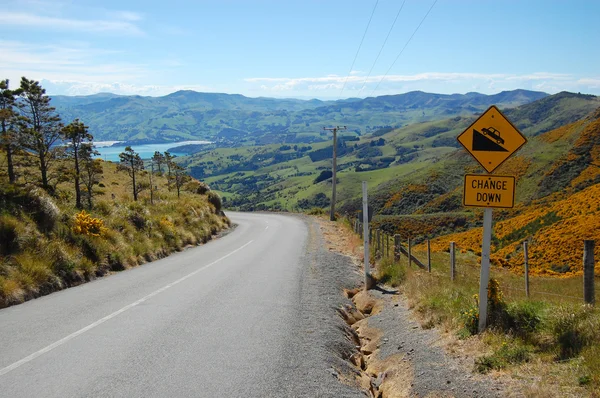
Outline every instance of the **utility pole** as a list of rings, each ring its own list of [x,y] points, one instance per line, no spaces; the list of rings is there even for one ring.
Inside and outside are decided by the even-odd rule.
[[[324,128],[324,130],[333,131],[333,155],[332,178],[332,193],[330,213],[330,220],[335,222],[335,214],[336,192],[336,182],[337,160],[337,130],[346,130],[346,126],[341,127],[337,126],[332,128]]]

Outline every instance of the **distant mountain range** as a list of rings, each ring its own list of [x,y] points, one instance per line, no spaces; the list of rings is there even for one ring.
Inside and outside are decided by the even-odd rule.
[[[512,90],[493,95],[474,93],[446,95],[416,91],[402,94],[359,99],[355,98],[333,101],[263,98],[251,98],[240,95],[180,91],[161,97],[124,96],[107,93],[85,96],[54,96],[52,102],[65,122],[78,118],[90,127],[91,132],[97,140],[110,140],[152,142],[164,142],[194,139],[206,139],[233,146],[249,144],[274,143],[308,143],[322,140],[322,127],[339,124],[347,126],[350,134],[361,135],[386,127],[398,128],[412,123],[444,119],[453,116],[467,116],[480,112],[493,103],[503,109],[519,106],[547,97],[547,93],[523,90]]]

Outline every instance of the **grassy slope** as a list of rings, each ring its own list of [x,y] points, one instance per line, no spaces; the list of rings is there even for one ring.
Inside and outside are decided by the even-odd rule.
[[[534,273],[564,274],[581,273],[582,269],[583,240],[588,238],[600,242],[600,167],[600,110],[595,115],[541,135],[533,140],[530,151],[522,154],[520,159],[528,159],[528,163],[515,158],[513,173],[522,176],[517,189],[523,191],[520,196],[530,199],[536,196],[535,192],[551,184],[557,189],[554,193],[535,200],[526,200],[496,223],[494,231],[495,237],[492,259],[495,263],[521,271],[524,263],[521,242],[525,239],[530,239],[530,267]],[[436,240],[434,244],[445,248],[449,241],[456,241],[459,247],[476,252],[480,252],[481,238],[481,228],[457,234],[447,235]],[[600,244],[596,249],[596,259],[600,254]],[[566,186],[560,181],[567,181]]]
[[[100,219],[105,228],[98,237],[88,233],[77,233],[72,186],[68,184],[59,185],[56,197],[49,196],[39,189],[28,185],[12,187],[3,182],[0,187],[3,206],[0,212],[0,307],[16,303],[89,280],[111,271],[116,271],[162,257],[188,246],[206,242],[217,232],[228,226],[229,222],[208,200],[208,196],[184,191],[178,200],[176,192],[168,191],[166,177],[154,176],[154,185],[158,186],[153,205],[149,203],[149,191],[144,191],[137,203],[131,200],[131,183],[126,174],[116,171],[116,165],[109,162],[103,164],[104,173],[102,195],[95,198],[95,207],[90,212],[92,217]],[[35,170],[19,170],[24,174],[35,175]],[[0,176],[5,182],[6,176]]]
[[[599,239],[600,228],[584,228],[583,224],[594,227],[599,216],[593,201],[600,200],[596,191],[600,173],[600,124],[595,114],[547,132],[541,133],[546,123],[533,130],[528,144],[500,168],[497,173],[517,176],[517,206],[514,210],[496,211],[497,228],[505,232],[497,233],[497,251],[493,257],[495,263],[518,269],[522,266],[521,240],[531,238],[531,265],[533,272],[551,274],[581,271],[581,240],[587,238]],[[422,239],[456,231],[471,231],[439,238],[439,246],[445,248],[450,240],[455,240],[462,249],[479,252],[481,230],[473,229],[481,223],[481,210],[463,208],[461,204],[463,175],[468,172],[480,172],[479,167],[464,151],[445,146],[433,147],[432,141],[448,135],[454,139],[473,119],[457,117],[450,120],[422,123],[391,131],[381,136],[386,144],[380,148],[383,156],[395,153],[398,147],[413,148],[418,145],[417,157],[410,162],[372,171],[355,172],[353,167],[359,160],[354,152],[339,158],[338,210],[351,211],[360,207],[361,180],[369,183],[371,202],[377,213],[374,224],[393,232]],[[267,208],[298,210],[297,202],[323,194],[330,195],[332,181],[313,182],[321,169],[331,169],[330,160],[313,162],[306,156],[292,161],[270,165],[244,174],[256,178],[263,183],[253,198]],[[568,115],[579,115],[599,103],[596,97],[561,94],[541,101],[540,109],[546,109],[549,101],[555,108],[555,120],[566,120]],[[211,176],[210,181],[219,185],[230,176]],[[379,137],[362,137],[356,144],[368,142]],[[528,121],[538,112],[529,105]],[[539,222],[552,223],[540,229]],[[552,212],[556,213],[561,220],[553,219]]]
[[[420,180],[430,180],[432,175],[439,175],[447,190],[451,191],[460,185],[464,172],[478,172],[477,168],[469,157],[457,150],[456,136],[472,122],[475,118],[458,116],[448,119],[413,124],[381,134],[361,136],[359,141],[349,141],[347,145],[362,145],[381,138],[385,139],[385,145],[377,148],[382,152],[380,156],[368,157],[369,161],[376,162],[383,158],[393,156],[396,160],[389,167],[367,172],[354,172],[355,165],[365,166],[355,151],[338,157],[339,205],[343,211],[351,211],[358,206],[360,190],[355,184],[364,178],[368,180],[371,195],[377,197],[376,210],[380,213],[386,201],[400,193],[404,186]],[[279,162],[275,164],[256,162],[257,169],[242,172],[244,177],[255,177],[260,183],[255,188],[253,193],[242,191],[243,183],[229,184],[235,173],[222,173],[218,170],[237,163],[227,157],[234,152],[246,160],[259,153],[277,152],[278,144],[216,150],[197,154],[188,161],[189,166],[221,158],[208,179],[220,191],[227,192],[230,205],[245,209],[264,208],[296,210],[299,200],[309,199],[320,193],[329,195],[331,183],[326,181],[316,184],[312,183],[322,169],[331,169],[331,160],[312,162],[307,156],[297,159]],[[564,139],[547,142],[535,138],[550,125],[562,125],[574,118],[579,119],[600,104],[600,98],[568,93],[560,93],[507,112],[517,125],[525,126],[525,133],[531,137],[530,144],[525,146],[516,161],[512,160],[503,167],[504,172],[513,172],[515,168],[524,168],[518,161],[527,163],[527,170],[520,182],[518,193],[518,201],[528,201],[540,195],[537,188],[542,179],[544,170],[568,151],[578,133],[567,134]],[[384,214],[410,214],[416,209],[396,207]],[[431,206],[426,212],[453,211],[458,209]],[[328,143],[312,143],[313,150],[324,148]],[[546,114],[548,120],[538,120]]]

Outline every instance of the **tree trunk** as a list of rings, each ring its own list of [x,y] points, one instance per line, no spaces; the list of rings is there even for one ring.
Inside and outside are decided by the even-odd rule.
[[[9,144],[7,144],[5,150],[6,148],[7,164],[9,180],[10,183],[13,184],[16,182],[16,176],[14,171],[13,156],[12,146]]]
[[[3,119],[2,124],[2,136],[5,143],[5,147],[7,159],[7,168],[10,184],[14,184],[16,180],[14,169],[13,158],[13,151],[12,146],[7,136],[7,128],[6,123]]]
[[[80,171],[77,151],[79,150],[76,146],[74,149],[75,171],[75,182],[76,204],[76,208],[80,210],[83,206],[82,207],[81,197],[80,176]]]
[[[88,209],[91,210],[92,210],[93,205],[92,204],[92,190],[91,192],[92,187],[90,186],[88,186],[87,200],[88,204]]]
[[[137,201],[138,199],[136,181],[135,168],[133,162],[132,163],[132,173],[133,187],[133,191],[134,201]]]
[[[39,151],[39,159],[40,169],[42,181],[42,188],[47,191],[49,191],[50,187],[48,182],[47,169],[46,159],[46,155],[43,151]]]

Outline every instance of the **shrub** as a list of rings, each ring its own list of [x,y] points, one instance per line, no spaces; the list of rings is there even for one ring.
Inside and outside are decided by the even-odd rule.
[[[210,188],[206,183],[200,182],[199,181],[199,185],[196,188],[196,194],[203,195],[207,194],[210,190]]]
[[[323,170],[317,177],[314,181],[315,184],[320,183],[318,182],[324,181],[331,178],[333,174],[331,170]]]
[[[220,196],[215,192],[214,191],[210,191],[209,193],[208,191],[208,202],[213,205],[215,209],[215,213],[219,213],[222,209],[222,201]]]
[[[78,243],[84,256],[89,260],[96,264],[102,263],[107,257],[109,252],[111,252],[110,248],[107,245],[102,239],[91,236],[81,235],[77,243]]]
[[[94,208],[97,212],[106,217],[106,216],[110,216],[114,207],[115,206],[111,203],[107,201],[101,200],[97,201],[96,202]]]
[[[580,354],[584,347],[599,339],[599,335],[600,321],[597,316],[593,317],[593,308],[584,305],[583,309],[571,312],[566,309],[562,309],[557,313],[552,325],[552,332],[559,349],[558,358],[562,360],[572,358]]]
[[[23,253],[14,257],[18,268],[21,274],[20,281],[22,287],[31,290],[36,290],[38,287],[51,279],[53,275],[48,263],[44,259],[29,253]]]
[[[536,302],[524,301],[520,302],[512,303],[507,307],[504,328],[505,331],[509,331],[518,336],[528,340],[531,338],[538,329],[542,320],[542,312],[544,307],[544,303]]]
[[[477,371],[481,373],[486,373],[492,370],[499,370],[504,368],[511,364],[518,364],[529,361],[531,357],[529,348],[513,341],[511,345],[505,342],[502,345],[497,351],[490,355],[480,357],[475,362]]]
[[[4,277],[0,275],[0,307],[3,305],[7,305],[9,302],[14,300],[18,301],[18,297],[22,295],[23,291],[20,285],[15,279]]]
[[[139,230],[143,230],[147,227],[147,223],[148,221],[146,217],[146,211],[135,208],[129,212],[127,219]]]
[[[592,384],[592,383],[596,386],[600,386],[600,346],[596,343],[585,348],[582,352],[583,362],[589,373],[589,374],[583,376],[579,379],[583,379],[588,382],[586,384]],[[580,384],[584,384],[580,381]]]
[[[125,264],[123,256],[119,251],[113,251],[108,254],[108,263],[111,271],[121,271],[125,269]]]
[[[75,268],[76,264],[64,243],[60,241],[51,241],[44,249],[43,258],[47,260],[52,266],[54,273],[60,276],[64,276],[63,274],[72,272]]]
[[[50,197],[46,196],[42,191],[36,188],[30,191],[29,194],[33,201],[33,205],[35,208],[34,216],[40,230],[47,232],[53,229],[60,217],[60,210]]]
[[[0,216],[0,254],[5,255],[9,255],[15,253],[19,248],[19,235],[18,231],[20,227],[20,222],[15,218],[11,216]]]
[[[93,262],[86,258],[82,258],[78,263],[76,267],[77,270],[81,272],[84,276],[86,280],[90,280],[95,273],[96,267],[96,266]]]
[[[91,217],[91,215],[82,210],[81,212],[75,215],[75,219],[73,227],[73,233],[80,234],[90,236],[99,237],[105,234],[107,230],[104,226],[103,220],[96,218]]]
[[[326,211],[322,208],[315,207],[308,211],[307,215],[322,215],[326,214]]]
[[[465,329],[470,335],[474,335],[478,333],[479,317],[479,311],[477,303],[477,295],[474,295],[475,305],[461,312],[461,317],[463,320]]]
[[[396,287],[403,283],[406,279],[406,269],[399,264],[388,258],[383,258],[379,264],[378,277],[379,281],[383,283],[387,283],[394,287]]]

